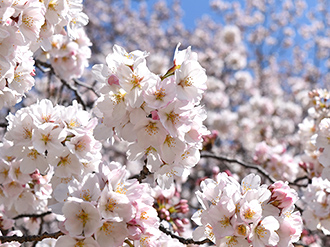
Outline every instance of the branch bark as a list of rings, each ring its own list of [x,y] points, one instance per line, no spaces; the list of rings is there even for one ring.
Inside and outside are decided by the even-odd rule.
[[[165,226],[160,225],[159,227],[160,231],[161,231],[166,234],[172,237],[173,238],[178,239],[181,243],[186,244],[193,244],[200,245],[208,243],[213,244],[214,244],[213,242],[208,239],[207,239],[200,241],[196,241],[190,238],[188,239],[178,236],[173,233],[164,227]]]
[[[46,232],[40,235],[36,235],[20,236],[15,235],[13,236],[0,236],[0,239],[1,243],[10,242],[15,241],[21,243],[27,242],[40,241],[46,238],[54,238],[56,239],[62,235],[64,235],[65,234],[60,231],[53,233],[48,233]]]
[[[201,158],[211,158],[216,159],[220,161],[224,161],[230,163],[236,163],[244,167],[245,168],[255,169],[256,170],[270,181],[270,182],[275,183],[276,181],[276,179],[269,174],[266,170],[261,167],[257,165],[249,164],[243,162],[236,159],[233,159],[222,156],[217,155],[209,153],[202,152],[201,154]]]

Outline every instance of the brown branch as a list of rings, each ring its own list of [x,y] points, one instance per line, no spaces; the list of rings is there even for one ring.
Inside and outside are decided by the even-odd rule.
[[[78,80],[73,78],[73,80],[75,83],[76,84],[83,87],[87,88],[87,89],[92,91],[97,97],[100,97],[100,94],[97,93],[93,86],[90,86],[82,82],[78,81]]]
[[[22,214],[17,216],[13,218],[15,220],[26,217],[33,218],[41,218],[47,215],[53,213],[50,211],[45,212],[40,214]]]
[[[134,178],[138,180],[141,184],[142,182],[142,180],[146,178],[147,178],[148,175],[152,174],[148,169],[146,165],[146,163],[143,167],[143,169],[139,172],[141,173],[130,178],[133,179],[134,179]]]
[[[41,220],[39,228],[38,235],[41,235],[43,231],[44,218],[42,217],[41,216]],[[32,245],[32,247],[35,247],[38,243],[38,241],[34,241]]]
[[[311,183],[311,179],[307,176],[303,176],[305,177],[300,177],[295,179],[293,182],[289,182],[289,185],[292,185],[300,187],[307,187],[309,183],[310,184]],[[308,180],[308,183],[307,184],[303,184],[297,183],[303,180]]]
[[[275,183],[276,181],[276,179],[269,174],[266,170],[259,166],[251,164],[248,164],[238,160],[225,157],[208,153],[202,152],[201,154],[201,158],[213,158],[218,160],[223,161],[230,163],[236,163],[246,168],[254,169],[256,170],[270,181],[270,182]]]
[[[20,243],[36,241],[40,241],[46,238],[54,238],[56,239],[62,235],[66,235],[60,231],[57,232],[53,233],[48,233],[46,232],[40,235],[34,235],[22,236],[20,237],[16,235],[12,236],[0,236],[0,239],[1,243],[10,242],[15,241]]]
[[[85,102],[83,101],[81,96],[79,92],[75,86],[71,86],[67,81],[63,79],[58,75],[56,74],[54,69],[51,64],[46,63],[38,60],[36,60],[35,63],[36,67],[38,68],[44,73],[46,72],[42,67],[48,68],[50,73],[56,76],[62,83],[64,85],[70,90],[73,91],[78,102],[79,103],[82,105],[84,110],[87,108]]]
[[[39,69],[44,73],[49,72],[49,71],[53,74],[55,74],[55,72],[52,66],[49,64],[45,62],[43,62],[39,60],[35,60],[35,66]],[[48,71],[47,71],[43,68],[46,68],[50,70]]]
[[[68,82],[63,79],[59,78],[62,83],[69,89],[74,92],[75,95],[78,102],[79,103],[83,106],[83,109],[86,110],[86,108],[87,108],[85,103],[82,99],[81,95],[80,94],[75,86],[71,86]]]
[[[208,243],[213,244],[214,244],[213,242],[208,239],[207,239],[200,241],[196,241],[190,238],[188,239],[178,236],[174,234],[163,226],[161,224],[159,227],[160,231],[161,231],[166,234],[172,237],[173,238],[178,239],[181,243],[186,244],[193,244],[200,245]]]
[[[275,183],[277,180],[271,176],[268,172],[261,167],[256,165],[248,164],[244,163],[241,161],[234,159],[232,159],[225,157],[203,152],[201,155],[201,158],[213,158],[218,160],[227,162],[232,163],[236,163],[246,168],[254,169],[256,170],[269,180],[270,182]],[[303,209],[296,205],[295,206],[300,213],[304,212],[303,211]]]
[[[8,123],[0,123],[0,128],[7,128],[8,127]]]

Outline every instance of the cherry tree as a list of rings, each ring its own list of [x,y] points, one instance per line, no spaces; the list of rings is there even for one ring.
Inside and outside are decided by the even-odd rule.
[[[187,30],[181,20],[183,13],[179,1],[158,1],[150,8],[147,2],[135,3],[114,0],[98,1],[61,0],[43,1],[32,0],[20,1],[5,0],[0,3],[1,18],[0,23],[0,98],[2,138],[0,145],[0,241],[3,246],[258,246],[325,246],[329,243],[330,227],[330,173],[329,169],[330,107],[330,91],[328,79],[328,6],[325,1],[318,1],[314,7],[302,0],[294,1],[287,0],[277,4],[273,1],[210,1],[210,5],[221,20],[203,17],[192,30]]]

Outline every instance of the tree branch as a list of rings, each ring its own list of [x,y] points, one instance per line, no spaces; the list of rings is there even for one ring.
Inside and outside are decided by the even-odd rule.
[[[86,110],[86,108],[87,108],[85,103],[82,99],[81,95],[80,94],[75,86],[71,86],[68,82],[63,79],[59,77],[58,77],[63,84],[64,85],[69,89],[74,92],[76,98],[79,104],[80,103],[82,105],[84,110]]]
[[[38,218],[42,217],[41,218],[47,215],[53,213],[50,211],[45,212],[40,214],[22,214],[17,216],[12,219],[15,220],[26,217],[33,218]]]
[[[42,67],[48,68],[50,73],[56,76],[62,83],[64,85],[70,90],[73,91],[78,102],[79,103],[82,105],[84,110],[87,108],[85,102],[83,101],[81,96],[79,92],[75,86],[71,86],[67,81],[63,79],[58,75],[56,74],[54,69],[51,64],[46,63],[38,60],[35,60],[35,64],[37,68],[38,68],[44,73],[46,72]],[[74,81],[75,83],[77,82],[75,81]]]
[[[97,97],[100,97],[100,93],[99,95],[93,87],[86,84],[77,80],[77,79],[74,78],[72,79],[75,83],[76,84],[83,87],[87,88],[87,89],[92,91]]]
[[[0,128],[7,128],[8,127],[8,123],[0,123]]]
[[[213,242],[208,239],[207,239],[200,241],[194,241],[194,240],[190,238],[191,239],[186,239],[182,237],[178,236],[174,234],[163,226],[161,224],[159,227],[160,231],[161,231],[166,234],[172,237],[173,238],[178,239],[181,243],[186,244],[192,244],[201,245],[207,243],[214,244]]]
[[[201,158],[213,158],[218,160],[227,162],[232,163],[236,163],[246,168],[254,169],[256,170],[269,180],[270,182],[275,183],[277,180],[271,176],[268,172],[261,167],[256,165],[248,164],[244,163],[241,161],[235,159],[231,159],[226,157],[216,155],[209,153],[204,153],[204,151],[201,155]],[[300,212],[301,214],[303,211],[303,209],[299,207],[299,206],[295,204],[295,206]],[[293,184],[296,185],[298,184]]]
[[[261,167],[256,165],[243,163],[243,162],[238,160],[225,157],[216,155],[209,153],[202,152],[201,154],[201,158],[213,158],[218,160],[223,161],[230,163],[236,163],[246,168],[254,169],[256,170],[270,181],[270,182],[275,183],[276,181],[276,179],[269,174],[266,170]]]
[[[48,233],[46,232],[40,235],[34,235],[22,236],[20,237],[16,235],[12,236],[0,236],[0,239],[1,243],[16,241],[20,243],[36,241],[40,241],[46,238],[54,238],[56,239],[62,235],[66,235],[60,231],[53,233]]]
[[[305,177],[300,177],[295,179],[293,182],[289,182],[289,185],[294,185],[300,187],[307,187],[309,183],[310,184],[311,183],[311,179],[307,176],[303,176]],[[308,183],[306,184],[299,184],[298,182],[302,181],[303,180],[308,180]]]
[[[131,178],[131,179],[135,178],[136,179],[141,183],[142,183],[142,180],[146,178],[147,178],[148,175],[152,174],[148,169],[146,165],[146,163],[143,167],[143,169],[139,172],[141,173],[132,177]]]

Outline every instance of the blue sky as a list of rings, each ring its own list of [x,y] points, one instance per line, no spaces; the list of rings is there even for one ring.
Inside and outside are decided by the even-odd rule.
[[[215,20],[220,19],[214,11],[213,12],[211,8],[209,5],[209,0],[181,0],[181,5],[184,12],[183,21],[185,25],[188,29],[192,29],[195,25],[195,21],[200,18],[204,15],[208,15],[215,19]],[[308,8],[312,8],[316,6],[317,0],[306,0],[308,7]],[[147,2],[151,3],[151,4],[155,2],[155,0],[147,0]],[[243,3],[246,2],[243,0],[237,0]],[[168,2],[172,2],[174,0],[165,0]],[[274,1],[278,1],[282,4],[282,0],[276,0]],[[227,1],[230,2],[230,0]]]
[[[215,19],[215,20],[220,19],[218,15],[213,11],[209,5],[210,0],[180,0],[182,9],[183,9],[184,13],[183,17],[183,21],[187,29],[192,29],[195,25],[196,20],[201,18],[204,15],[208,15]],[[306,0],[307,3],[309,8],[314,7],[315,7],[317,0]],[[146,3],[151,7],[158,0],[145,0]],[[133,6],[142,0],[132,0]],[[170,5],[171,3],[176,0],[166,0]],[[245,0],[236,0],[244,4]],[[274,2],[279,1],[279,3],[282,3],[282,0],[274,0],[276,1]],[[231,2],[231,0],[226,1]]]
[[[182,20],[186,28],[190,30],[193,30],[196,24],[196,21],[204,15],[208,15],[216,22],[222,22],[223,20],[220,14],[216,13],[211,8],[209,5],[210,0],[178,0],[180,1],[183,14]],[[293,41],[296,45],[301,46],[305,45],[307,41],[302,38],[298,32],[296,34]],[[306,0],[307,6],[307,10],[305,13],[313,9],[314,11],[319,0]],[[292,59],[292,50],[288,49],[277,58],[281,59],[288,60]],[[151,10],[154,3],[159,0],[132,0],[133,6],[139,2],[142,1],[146,2],[149,6]],[[309,24],[309,19],[305,16],[300,17],[302,18],[297,19],[298,25]],[[312,61],[314,58],[314,52],[310,52],[308,55],[309,60],[313,63]],[[244,5],[246,0],[225,0],[228,2],[237,1]],[[169,6],[176,0],[165,0]],[[274,0],[277,5],[283,3],[283,0]],[[293,3],[296,0],[292,0]],[[330,1],[326,0],[324,1]],[[327,10],[330,11],[330,9]]]
[[[181,0],[182,7],[184,12],[183,21],[188,29],[190,29],[194,27],[196,19],[200,19],[203,15],[207,14],[212,16],[212,17],[216,18],[216,16],[209,6],[209,1],[205,0]]]
[[[181,4],[181,6],[184,12],[183,21],[186,27],[186,28],[191,29],[195,26],[195,22],[196,20],[201,18],[202,16],[206,14],[216,18],[216,14],[213,12],[209,6],[209,0],[180,0]],[[145,0],[146,3],[151,7],[158,0]],[[142,0],[134,0],[132,1],[133,7],[138,5],[137,4]],[[175,0],[165,0],[170,4]]]

